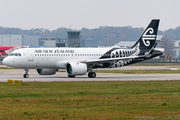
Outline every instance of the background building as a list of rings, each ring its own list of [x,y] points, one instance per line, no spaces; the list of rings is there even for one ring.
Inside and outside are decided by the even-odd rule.
[[[40,36],[36,36],[24,35],[0,35],[0,46],[23,46],[23,47],[35,45],[33,46],[39,46],[39,38],[41,38]]]
[[[136,41],[122,41],[114,45],[117,46],[118,46],[122,48],[126,48],[130,47],[134,45]]]
[[[56,47],[68,47],[68,38],[56,38]]]
[[[68,34],[66,38],[58,38],[60,37],[54,38],[42,38],[39,36],[22,35],[0,35],[0,46],[21,46],[25,47],[30,46],[39,46],[56,47],[85,47],[85,40],[83,39],[81,39],[80,32],[78,31],[68,31],[67,34]]]
[[[175,58],[180,58],[180,40],[176,40],[174,43],[174,47],[173,50]]]
[[[81,40],[80,31],[68,31],[67,34],[68,34],[66,38],[59,38],[61,37],[53,38],[55,37],[51,38],[40,38],[40,42],[39,46],[55,47],[85,47],[85,41],[86,40],[82,39]]]
[[[39,45],[37,46],[43,46],[52,47],[56,47],[56,41],[53,37],[52,39],[48,38],[40,38],[39,41]]]
[[[80,33],[80,31],[70,31],[66,32],[68,33],[68,47],[85,47],[85,40],[83,39],[79,39],[81,38]]]

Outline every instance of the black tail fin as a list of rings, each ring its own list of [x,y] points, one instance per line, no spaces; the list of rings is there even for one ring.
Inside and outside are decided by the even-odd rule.
[[[153,47],[154,47],[156,39],[158,29],[159,23],[160,20],[158,19],[153,19],[146,29],[145,30],[139,39],[132,47],[133,48],[137,46],[138,44],[140,51],[139,55],[145,55],[145,53],[149,52],[152,48]]]

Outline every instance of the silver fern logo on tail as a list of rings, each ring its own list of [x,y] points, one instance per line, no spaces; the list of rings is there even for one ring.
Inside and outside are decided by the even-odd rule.
[[[144,45],[148,47],[149,45],[150,47],[151,42],[149,41],[154,40],[155,40],[156,36],[157,35],[153,35],[154,31],[154,29],[152,28],[148,28],[144,33],[142,37],[142,38]]]

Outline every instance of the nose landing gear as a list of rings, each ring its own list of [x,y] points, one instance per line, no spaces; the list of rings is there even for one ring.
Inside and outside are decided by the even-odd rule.
[[[25,69],[25,74],[23,76],[24,78],[28,78],[30,76],[28,75],[29,69],[25,68],[24,71]]]

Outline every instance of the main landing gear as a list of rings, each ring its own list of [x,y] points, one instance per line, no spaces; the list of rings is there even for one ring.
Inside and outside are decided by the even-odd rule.
[[[95,78],[96,77],[96,73],[94,72],[89,72],[88,75],[89,78]]]
[[[25,74],[23,76],[24,78],[28,78],[30,76],[28,75],[29,69],[25,68],[24,71],[25,69]]]
[[[90,72],[88,73],[88,77],[91,78],[95,78],[96,77],[96,73],[92,71],[94,70],[91,68],[90,67]]]

